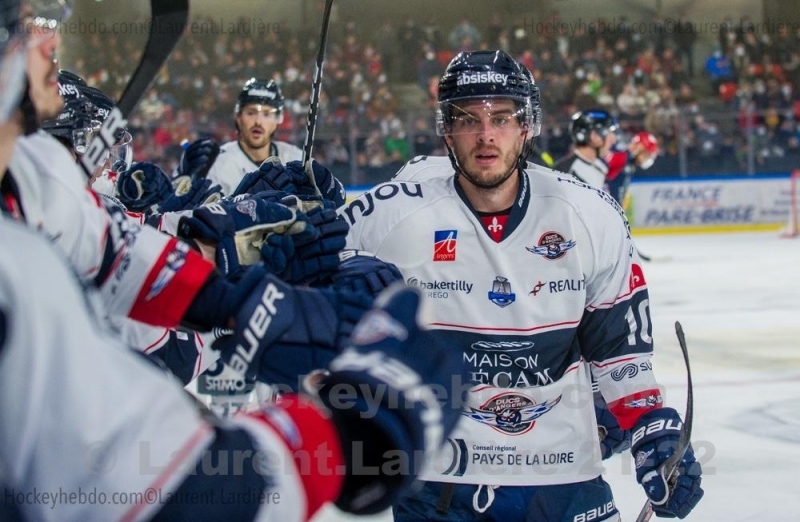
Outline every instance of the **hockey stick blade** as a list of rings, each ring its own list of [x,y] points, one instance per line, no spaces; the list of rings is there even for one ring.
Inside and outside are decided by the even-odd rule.
[[[303,148],[303,166],[311,184],[315,189],[318,194],[322,194],[316,184],[311,165],[311,157],[318,113],[324,61],[328,30],[333,0],[326,0],[324,8],[318,53],[316,59],[316,68],[312,85],[312,89],[307,118],[307,132]]]
[[[116,142],[115,136],[127,125],[127,118],[152,84],[158,72],[168,58],[181,37],[188,21],[189,7],[189,0],[150,0],[152,22],[146,46],[139,63],[115,107],[104,121],[99,131],[93,138],[86,151],[81,157],[80,164],[89,177],[105,161],[105,154]]]
[[[692,379],[687,347],[684,332],[680,322],[676,321],[675,326],[676,335],[682,352],[687,374],[687,400],[684,420],[677,446],[675,451],[662,465],[659,471],[661,475],[667,477],[667,483],[670,484],[676,471],[681,460],[687,451],[690,444],[691,438],[693,414],[693,388]],[[635,522],[648,522],[653,514],[653,505],[648,501],[646,501]]]

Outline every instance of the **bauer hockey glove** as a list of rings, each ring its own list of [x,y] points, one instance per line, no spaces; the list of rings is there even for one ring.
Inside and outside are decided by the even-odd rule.
[[[271,156],[264,161],[260,166],[258,170],[246,174],[241,180],[239,184],[230,196],[232,197],[247,194],[254,194],[266,191],[282,191],[288,194],[293,194],[297,193],[297,187],[293,184],[291,176],[286,171],[285,167],[280,163],[280,159],[275,156]]]
[[[190,210],[219,201],[222,197],[220,184],[212,186],[211,180],[204,178],[200,178],[193,180],[188,176],[181,176],[172,181],[174,191],[172,195],[159,206],[159,213],[172,212],[178,212],[186,210]]]
[[[329,169],[320,163],[312,159],[310,163],[316,186],[325,200],[330,202],[337,208],[344,205],[346,197],[344,188],[337,178],[335,178]],[[301,161],[291,161],[286,164],[286,171],[290,174],[292,181],[297,188],[299,194],[315,194],[314,188],[310,185],[308,176]]]
[[[662,464],[676,451],[683,423],[678,413],[672,408],[664,407],[645,413],[637,422],[633,429],[631,438],[632,452],[635,462],[637,480],[642,486],[653,507],[655,514],[660,517],[672,517],[685,518],[705,494],[701,486],[701,465],[696,460],[690,445],[670,479],[668,470],[664,470]]]
[[[191,215],[181,217],[178,226],[178,236],[187,240],[192,240],[210,247],[215,247],[214,260],[218,268],[228,277],[234,279],[240,275],[243,266],[257,264],[262,258],[261,250],[269,234],[286,232],[295,227],[298,233],[305,229],[306,223],[298,222],[295,211],[281,204],[268,202],[257,198],[246,198],[238,201],[222,200],[217,203],[196,209]]]
[[[207,138],[201,138],[188,145],[183,151],[180,162],[177,168],[177,174],[180,176],[188,176],[193,180],[204,179],[207,175],[214,162],[220,153],[220,147],[214,140]]]
[[[307,223],[307,229],[299,233],[270,236],[262,249],[263,260],[273,271],[286,281],[293,283],[311,283],[327,277],[336,270],[339,263],[339,253],[344,248],[349,225],[337,216],[336,211],[323,207],[330,205],[323,202],[319,196],[310,197],[302,196],[289,196],[281,199],[281,203],[296,211],[299,220]],[[257,194],[253,197],[259,197],[263,194],[275,194],[275,192]]]
[[[116,185],[118,198],[125,206],[130,211],[150,214],[158,211],[158,205],[167,200],[172,194],[172,185],[168,177],[160,167],[152,163],[144,162],[133,163],[128,170],[118,174]]]
[[[342,492],[336,503],[341,510],[356,514],[377,513],[393,504],[414,480],[424,464],[434,457],[459,420],[464,402],[463,383],[468,382],[458,351],[439,344],[432,335],[422,328],[426,321],[421,315],[422,296],[417,289],[396,285],[383,292],[374,306],[355,327],[349,348],[331,362],[328,375],[323,377],[317,394],[329,410],[339,430],[346,464],[348,468]],[[379,470],[377,474],[363,472],[364,468]],[[352,469],[353,462],[365,467]]]
[[[304,347],[335,352],[346,343],[353,328],[372,304],[372,299],[366,296],[347,295],[333,291],[295,287],[287,284],[268,272],[260,265],[248,269],[232,291],[226,298],[233,313],[234,328],[232,335],[218,339],[212,346],[220,351],[220,356],[231,368],[240,372],[248,379],[256,377],[262,367],[269,368],[269,364],[288,375],[287,370],[281,367],[296,358],[301,352],[294,353],[291,347]],[[290,382],[297,382],[296,375]]]
[[[403,281],[402,275],[394,264],[386,262],[367,252],[356,250],[345,250],[339,253],[339,264],[336,271],[332,276],[332,285],[336,290],[348,291],[376,296],[386,288],[398,281]]]

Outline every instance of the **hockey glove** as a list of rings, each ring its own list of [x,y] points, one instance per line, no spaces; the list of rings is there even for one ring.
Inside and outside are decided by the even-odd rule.
[[[259,266],[248,268],[227,299],[231,304],[235,326],[231,336],[222,338],[214,343],[214,348],[220,349],[220,356],[226,363],[249,379],[257,376],[261,368],[277,368],[286,375],[292,374],[281,366],[296,363],[290,362],[296,355],[291,349],[295,347],[334,351],[345,344],[355,324],[371,305],[371,299],[366,296],[357,296],[323,290],[294,287],[285,283]]]
[[[385,291],[376,302],[376,306],[357,324],[349,347],[332,361],[318,391],[319,398],[329,409],[339,431],[347,469],[344,485],[336,504],[342,510],[357,514],[376,513],[388,507],[400,497],[414,480],[422,465],[434,456],[458,422],[464,402],[461,383],[468,382],[457,351],[438,344],[433,336],[422,328],[425,322],[420,309],[422,296],[418,290],[397,285]],[[363,469],[379,470],[377,474],[363,474]]]
[[[214,260],[217,266],[227,277],[235,279],[239,276],[243,265],[252,265],[258,263],[262,256],[261,250],[269,234],[286,232],[294,226],[301,230],[305,228],[305,223],[297,222],[295,211],[283,205],[254,198],[248,198],[237,201],[223,200],[217,203],[196,209],[191,216],[181,217],[178,226],[178,236],[184,239],[215,247]]]
[[[338,219],[334,210],[324,208],[325,203],[319,197],[289,196],[280,201],[296,211],[299,220],[307,223],[306,229],[297,233],[296,229],[283,236],[271,235],[262,249],[263,260],[273,271],[286,281],[297,284],[314,282],[324,278],[336,270],[339,263],[338,254],[344,248],[349,227],[343,219]],[[263,193],[259,193],[254,197],[260,197]]]
[[[280,162],[279,158],[272,156],[264,161],[256,171],[246,174],[242,179],[239,184],[230,196],[237,196],[245,194],[254,194],[265,191],[281,191],[291,194],[297,193],[297,188],[292,182],[291,176],[286,172],[285,168]]]
[[[632,432],[631,451],[635,460],[637,482],[641,484],[654,509],[654,513],[660,517],[672,517],[685,518],[705,494],[701,486],[701,464],[695,460],[691,445],[686,451],[672,477],[668,477],[669,471],[661,468],[665,461],[676,451],[683,422],[677,412],[671,408],[660,408],[644,414],[637,422]]]
[[[214,140],[206,138],[202,138],[193,142],[183,151],[177,171],[179,176],[189,176],[192,180],[203,179],[206,177],[210,169],[220,152],[220,147]]]
[[[630,431],[621,429],[616,418],[610,411],[607,404],[599,392],[594,392],[594,404],[602,455],[603,460],[610,458],[616,453],[621,453],[630,447]]]
[[[182,176],[173,181],[174,192],[159,206],[159,213],[172,212],[177,212],[185,210],[190,210],[208,204],[216,202],[220,199],[221,193],[221,187],[218,185],[211,186],[212,181],[204,178],[197,179],[193,181],[187,176]]]
[[[335,289],[342,291],[348,291],[376,296],[387,287],[396,282],[403,281],[402,275],[394,264],[388,263],[365,251],[351,250],[345,250],[339,253],[340,261],[336,271],[332,277],[332,284]]]
[[[161,168],[153,163],[143,162],[133,163],[128,170],[118,174],[116,186],[119,199],[129,211],[144,213],[153,213],[157,211],[159,205],[172,195],[172,186],[170,180]]]
[[[316,186],[325,200],[333,203],[335,209],[345,204],[345,190],[341,183],[336,179],[328,168],[313,159],[310,163]],[[286,164],[286,170],[290,175],[293,182],[297,187],[299,194],[315,194],[316,192],[309,182],[310,181],[301,161],[293,161]]]

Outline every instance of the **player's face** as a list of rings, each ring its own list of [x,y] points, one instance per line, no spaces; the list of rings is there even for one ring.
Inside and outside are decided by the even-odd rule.
[[[261,149],[268,146],[271,142],[271,137],[279,125],[279,121],[277,109],[268,105],[254,104],[248,104],[243,107],[236,119],[239,130],[239,139],[248,149]]]
[[[54,118],[61,112],[63,105],[63,100],[59,92],[57,83],[58,63],[56,59],[56,51],[60,43],[60,34],[52,28],[35,24],[31,21],[28,25],[30,33],[28,42],[27,69],[30,96],[36,109],[37,119],[42,121]]]
[[[483,188],[492,188],[500,186],[512,175],[528,130],[521,126],[517,115],[518,111],[516,103],[509,99],[487,99],[485,100],[471,100],[453,105],[453,123],[445,137],[446,142],[452,149],[465,176],[473,185]]]

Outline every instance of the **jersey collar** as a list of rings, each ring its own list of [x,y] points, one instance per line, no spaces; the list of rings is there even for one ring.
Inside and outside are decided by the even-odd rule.
[[[520,176],[520,181],[517,194],[506,224],[501,241],[508,237],[519,225],[522,221],[527,211],[531,197],[530,192],[530,180],[528,175],[518,169],[517,175]],[[472,214],[480,221],[480,216],[468,199],[457,181],[457,176],[454,176],[452,180],[456,192],[461,200],[469,209]],[[485,229],[482,231],[488,235],[488,233]]]

